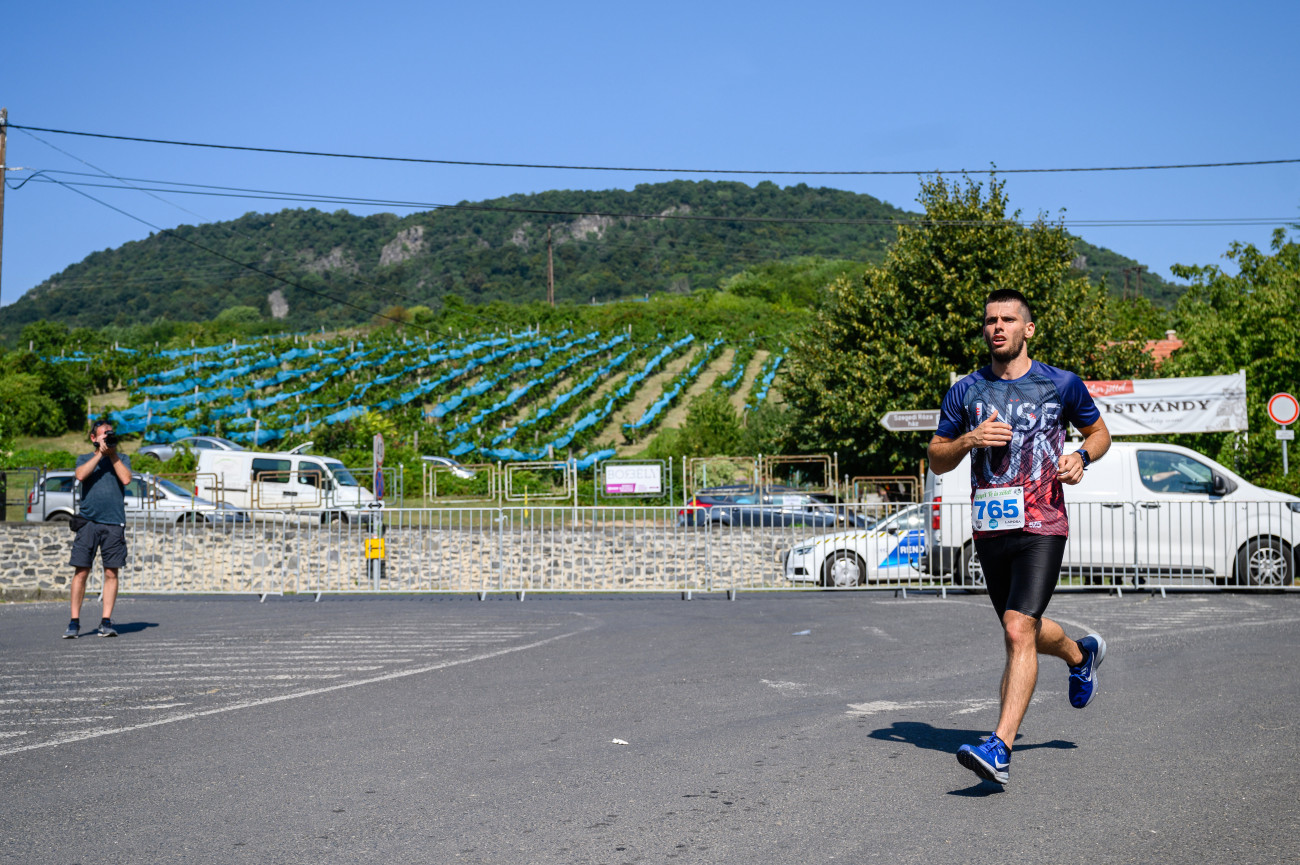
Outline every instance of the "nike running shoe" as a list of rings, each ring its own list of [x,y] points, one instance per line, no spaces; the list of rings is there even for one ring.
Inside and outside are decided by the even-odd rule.
[[[964,745],[958,749],[957,758],[961,765],[977,774],[981,778],[1000,784],[1007,784],[1009,779],[1009,761],[1010,753],[1005,744],[994,732],[989,735],[984,743],[976,746]]]
[[[79,627],[70,623],[69,624],[62,636],[63,639],[76,639],[79,635]]]
[[[1078,666],[1069,667],[1069,696],[1071,704],[1076,708],[1084,708],[1091,702],[1096,692],[1097,680],[1097,669],[1105,658],[1106,644],[1103,638],[1096,634],[1090,634],[1076,642],[1084,655],[1084,661]]]
[[[102,620],[97,632],[99,637],[117,637],[118,633],[109,620]]]

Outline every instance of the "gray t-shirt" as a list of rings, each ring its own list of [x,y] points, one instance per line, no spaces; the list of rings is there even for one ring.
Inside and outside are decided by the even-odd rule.
[[[125,487],[116,476],[110,460],[101,457],[89,477],[82,481],[79,514],[86,519],[100,524],[125,525],[125,512],[124,503]],[[91,460],[95,454],[90,453],[77,456],[76,466],[80,467]],[[130,469],[129,458],[119,454],[119,459]]]

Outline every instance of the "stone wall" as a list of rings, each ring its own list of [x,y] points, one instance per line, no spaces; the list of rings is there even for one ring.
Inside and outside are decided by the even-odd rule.
[[[702,591],[784,585],[776,554],[793,540],[788,534],[760,529],[725,531],[651,524],[547,525],[542,524],[397,527],[386,530],[383,564],[367,562],[365,551],[366,533],[359,528],[259,521],[229,529],[199,526],[128,527],[129,559],[121,574],[121,592],[216,592],[233,593],[386,591],[390,592],[475,591]],[[72,570],[68,563],[73,535],[63,524],[0,523],[0,595],[66,594]],[[97,564],[91,578],[91,591],[101,584],[102,571]]]

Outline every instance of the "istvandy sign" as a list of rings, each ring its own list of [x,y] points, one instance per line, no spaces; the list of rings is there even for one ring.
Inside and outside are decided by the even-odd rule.
[[[1248,430],[1245,375],[1243,371],[1234,375],[1159,379],[1085,382],[1112,435],[1192,433]]]

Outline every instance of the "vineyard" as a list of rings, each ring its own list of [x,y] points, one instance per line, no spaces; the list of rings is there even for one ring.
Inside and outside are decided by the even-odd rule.
[[[127,404],[106,413],[120,433],[151,442],[168,442],[195,434],[218,435],[258,449],[284,449],[312,439],[319,449],[361,448],[360,430],[384,430],[422,453],[452,456],[464,462],[533,461],[572,456],[582,469],[645,443],[673,412],[710,387],[725,393],[739,413],[756,408],[769,398],[786,349],[759,349],[751,339],[737,342],[690,333],[635,340],[630,325],[621,332],[563,328],[549,332],[539,326],[517,331],[462,332],[435,340],[382,330],[354,336],[298,334],[183,348],[149,350],[115,346],[106,351],[128,356],[133,373],[122,384]],[[97,357],[78,354],[46,360],[62,363],[98,364]]]

